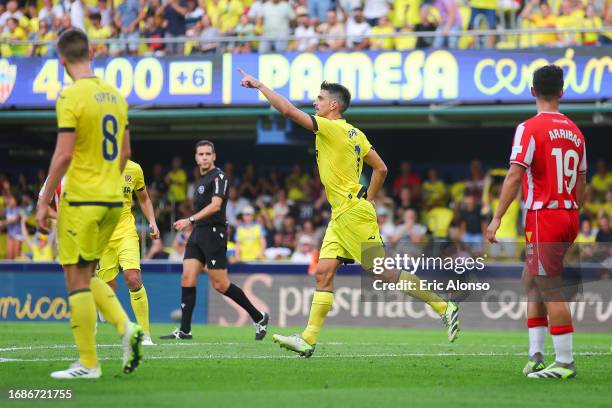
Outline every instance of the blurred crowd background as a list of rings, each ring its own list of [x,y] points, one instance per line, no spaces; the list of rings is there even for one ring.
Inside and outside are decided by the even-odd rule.
[[[55,56],[55,48],[42,44],[11,43],[6,40],[51,41],[68,28],[77,27],[87,32],[92,40],[120,40],[97,45],[95,49],[96,56],[137,55],[189,55],[198,53],[339,50],[407,50],[417,48],[507,48],[587,46],[612,44],[612,31],[572,33],[569,29],[599,29],[612,26],[612,0],[318,0],[10,0],[0,0],[0,52],[2,56]],[[500,30],[499,34],[478,37],[455,34],[468,29]],[[554,33],[502,34],[507,29],[557,29]],[[422,36],[375,37],[412,32],[426,33]],[[252,36],[261,37],[260,41],[240,40]],[[427,32],[438,32],[440,36],[427,36]],[[232,41],[220,41],[221,37],[232,37]]]
[[[416,171],[410,162],[404,160],[397,169],[391,169],[385,186],[375,198],[376,208],[381,234],[389,250],[420,255],[424,246],[432,242],[451,242],[455,252],[485,252],[500,260],[519,261],[523,248],[523,220],[520,196],[510,207],[497,234],[500,243],[489,247],[483,233],[498,202],[498,195],[507,169],[486,169],[480,161],[474,160],[469,164],[468,179],[455,179],[452,174],[440,175],[434,166]],[[252,164],[239,166],[227,161],[222,167],[231,182],[227,192],[227,215],[230,241],[228,251],[231,262],[263,260],[284,260],[314,265],[331,212],[316,167],[306,169],[297,164],[292,168],[259,170]],[[192,199],[194,182],[198,177],[198,167],[187,167],[177,156],[169,163],[157,163],[145,171],[148,192],[153,202],[162,239],[153,241],[148,238],[148,226],[135,200],[134,207],[144,258],[181,261],[190,232],[177,234],[172,228],[173,221],[194,214]],[[35,232],[34,221],[36,199],[46,177],[45,170],[40,169],[35,177],[30,178],[23,174],[0,174],[0,259],[14,259],[53,260],[55,256],[54,232],[47,236]],[[610,216],[612,212],[612,173],[603,159],[592,164],[580,217],[580,232],[577,241],[589,249],[582,252],[598,262],[612,262]],[[362,184],[367,184],[369,176],[364,174]]]

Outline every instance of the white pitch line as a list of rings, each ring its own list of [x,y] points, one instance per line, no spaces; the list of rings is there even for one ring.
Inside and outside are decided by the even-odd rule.
[[[158,342],[155,347],[163,348],[164,347],[186,347],[209,346],[225,347],[226,346],[248,346],[251,344],[240,342],[186,342],[184,343]],[[348,346],[368,346],[391,347],[420,347],[420,345],[415,343],[388,343],[366,342],[326,342],[320,344],[325,347],[330,346],[334,347],[337,346],[341,347]],[[77,346],[73,344],[57,344],[55,345],[33,346],[21,346],[0,348],[0,352],[23,351],[42,350],[65,349],[73,349]],[[479,345],[477,346],[516,349],[524,349],[526,345],[506,344],[493,344],[491,345]],[[122,344],[98,344],[97,347],[102,348],[109,348],[122,347]],[[431,346],[442,347],[453,347],[453,345],[446,343],[436,343]],[[608,347],[602,346],[600,350],[596,350],[596,352],[604,350],[607,351]],[[252,346],[255,347],[259,345],[253,343]],[[588,353],[588,350],[583,351]]]
[[[384,358],[407,357],[506,357],[525,356],[525,353],[383,353],[379,354],[350,354],[338,355],[318,354],[316,358],[336,359],[359,358]],[[167,356],[157,356],[145,357],[145,360],[198,360],[202,359],[211,360],[264,360],[287,359],[300,359],[300,357],[293,355],[282,355],[276,356],[268,355],[250,356],[242,357],[238,356],[216,355],[184,356],[169,355]],[[74,357],[59,357],[55,358],[37,358],[33,359],[23,358],[0,358],[0,363],[23,362],[50,362],[73,361]],[[573,355],[582,356],[607,356],[611,354],[610,352],[578,352]],[[116,358],[108,357],[103,357],[99,360],[117,360]]]
[[[74,348],[77,347],[73,344],[61,344],[59,345],[33,346],[7,347],[5,348],[0,348],[0,352],[7,351],[18,351],[35,350],[58,349]],[[175,347],[205,346],[239,345],[245,343],[231,342],[224,343],[220,342],[196,342],[192,343],[159,343],[155,345],[166,347],[166,346]],[[97,347],[103,348],[122,347],[122,344],[98,344]]]

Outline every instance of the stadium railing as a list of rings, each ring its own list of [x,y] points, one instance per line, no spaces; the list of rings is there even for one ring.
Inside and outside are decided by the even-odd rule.
[[[158,43],[168,44],[189,42],[210,43],[218,43],[222,45],[227,45],[237,42],[251,42],[258,43],[264,41],[281,40],[292,41],[306,38],[292,35],[282,37],[250,36],[220,36],[207,38],[203,42],[198,35],[168,38],[149,38],[127,39],[111,38],[103,40],[92,40],[91,44],[125,44],[137,42],[141,44]],[[504,36],[508,37],[512,36],[546,34],[552,33],[557,34],[571,34],[594,33],[603,35],[612,31],[612,25],[598,28],[588,28],[560,29],[556,28],[502,29],[468,30],[453,32],[450,36]],[[371,34],[363,37],[384,39],[389,38],[429,38],[445,36],[442,32],[434,31],[426,31],[424,32],[398,32],[383,34]],[[30,40],[20,40],[2,39],[0,44],[17,45],[52,45],[55,41]],[[320,40],[344,40],[356,37],[351,35],[330,35],[320,34],[315,37]],[[516,48],[524,48],[519,46],[518,40]]]

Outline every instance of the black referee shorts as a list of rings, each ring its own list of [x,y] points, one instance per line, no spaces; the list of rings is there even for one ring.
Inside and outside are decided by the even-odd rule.
[[[193,231],[187,243],[185,252],[184,259],[197,259],[209,269],[227,269],[228,264],[227,257],[227,228],[224,226],[196,226]]]

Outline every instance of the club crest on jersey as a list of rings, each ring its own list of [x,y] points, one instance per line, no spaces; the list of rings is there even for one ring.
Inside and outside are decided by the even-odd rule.
[[[353,128],[349,130],[348,135],[350,139],[351,139],[356,136],[357,136],[357,133],[355,129]]]
[[[130,175],[125,175],[125,182],[130,183],[132,180],[132,176]]]
[[[197,191],[198,191],[199,194],[203,194],[205,190],[205,187],[203,186],[199,186]]]
[[[7,101],[14,87],[16,80],[17,70],[17,66],[9,63],[7,59],[0,59],[0,105]]]

